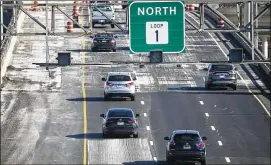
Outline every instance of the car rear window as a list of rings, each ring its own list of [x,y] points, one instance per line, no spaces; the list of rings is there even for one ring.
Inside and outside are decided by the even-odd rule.
[[[176,134],[174,137],[174,142],[189,141],[199,141],[200,139],[198,135],[196,134]]]
[[[109,79],[107,80],[112,81],[131,81],[131,80],[130,76],[124,75],[113,75],[109,76]]]
[[[102,11],[106,12],[107,11],[112,11],[112,8],[109,6],[95,6]],[[95,8],[93,8],[93,11],[99,11]]]
[[[231,65],[213,65],[211,69],[213,71],[228,71],[233,70],[233,66]]]
[[[133,117],[133,115],[131,111],[109,111],[108,116],[109,117]]]
[[[111,34],[96,34],[95,37],[113,37],[113,35]]]

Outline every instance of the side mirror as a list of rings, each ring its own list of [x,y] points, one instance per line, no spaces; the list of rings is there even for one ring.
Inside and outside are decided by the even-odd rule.
[[[104,78],[100,79],[103,81],[106,81],[106,79]]]
[[[170,140],[170,138],[168,137],[164,137],[164,140]]]
[[[136,114],[136,117],[140,117],[140,114]]]
[[[100,117],[105,118],[105,115],[104,114],[100,114]]]
[[[135,81],[138,79],[135,77],[132,79]]]
[[[205,141],[207,140],[207,137],[203,136],[205,137],[202,137],[202,140]]]

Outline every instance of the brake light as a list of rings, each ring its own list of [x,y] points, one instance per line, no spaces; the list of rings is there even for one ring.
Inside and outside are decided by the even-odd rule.
[[[113,84],[108,82],[106,82],[106,86],[113,86]]]
[[[199,142],[197,145],[199,149],[204,149],[205,147],[205,143],[203,142]]]
[[[176,143],[173,141],[170,143],[170,147],[174,147]]]
[[[128,86],[133,86],[134,84],[134,82],[131,82],[126,85]]]
[[[111,40],[111,43],[115,43],[116,41],[115,40]]]
[[[97,43],[97,40],[93,40],[93,43]]]
[[[130,120],[129,122],[130,124],[134,124],[136,122],[134,120]]]

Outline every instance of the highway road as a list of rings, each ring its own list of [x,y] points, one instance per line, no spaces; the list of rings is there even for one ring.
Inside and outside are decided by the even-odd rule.
[[[30,65],[34,61],[40,61],[45,60],[45,56],[40,56],[45,53],[42,37],[21,37],[14,55],[12,66],[8,72],[8,80],[1,92],[1,111],[5,112],[1,127],[1,164],[89,164],[120,164],[124,165],[139,164],[165,164],[165,148],[166,142],[162,139],[176,129],[194,129],[199,130],[200,134],[207,137],[207,164],[268,164],[270,160],[270,111],[270,93],[250,67],[237,65],[239,72],[239,88],[235,91],[222,89],[209,91],[204,90],[204,77],[206,64],[182,64],[178,67],[172,64],[168,65],[146,65],[143,69],[135,65],[89,66],[77,66],[51,69],[52,77],[44,69]],[[90,38],[84,37],[73,38],[69,37],[60,37],[49,47],[53,55],[56,51],[74,50],[72,54],[73,62],[107,62],[111,60],[128,60],[139,61],[139,56],[128,55],[128,36],[123,34],[117,29],[98,27],[94,31],[103,29],[114,32],[118,35],[117,44],[118,48],[117,52],[80,52],[79,49],[90,49]],[[202,60],[226,60],[229,47],[235,47],[237,43],[221,43],[219,36],[202,33],[186,33],[186,43],[187,53],[183,55],[166,55],[164,60],[169,61],[192,62]],[[102,120],[100,114],[113,107],[128,107],[141,114],[140,121],[139,138],[115,138],[103,139],[101,133]],[[108,71],[133,71],[137,79],[138,91],[134,102],[121,99],[103,102],[103,84],[101,79]],[[186,17],[195,23],[199,20],[196,14],[187,13]],[[38,27],[29,21],[24,24],[25,31]],[[125,11],[118,11],[116,15],[118,19],[125,20]],[[59,24],[65,23],[64,15],[59,16]],[[22,53],[21,47],[29,50]],[[43,12],[36,12],[36,16]],[[55,56],[50,58],[54,60]]]

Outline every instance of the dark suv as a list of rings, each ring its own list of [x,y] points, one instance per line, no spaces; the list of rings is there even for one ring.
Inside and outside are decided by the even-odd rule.
[[[206,152],[205,143],[202,141],[206,141],[208,139],[205,137],[201,137],[198,131],[194,130],[175,130],[174,132],[173,130],[171,137],[166,137],[163,139],[168,140],[168,143],[166,149],[166,160],[168,164],[174,163],[172,162],[175,161],[191,161],[200,162],[201,164],[202,165],[206,165]]]
[[[95,52],[99,50],[110,50],[114,52],[116,52],[116,42],[115,38],[117,38],[117,36],[112,35],[114,34],[106,33],[99,33],[97,34],[93,37],[91,38],[93,39],[92,44],[92,52]]]
[[[237,72],[236,74],[237,69],[235,68],[233,64],[209,64],[208,69],[205,80],[205,88],[207,89],[211,89],[209,88],[217,86],[222,87],[230,87],[234,90],[238,89],[237,88]]]

